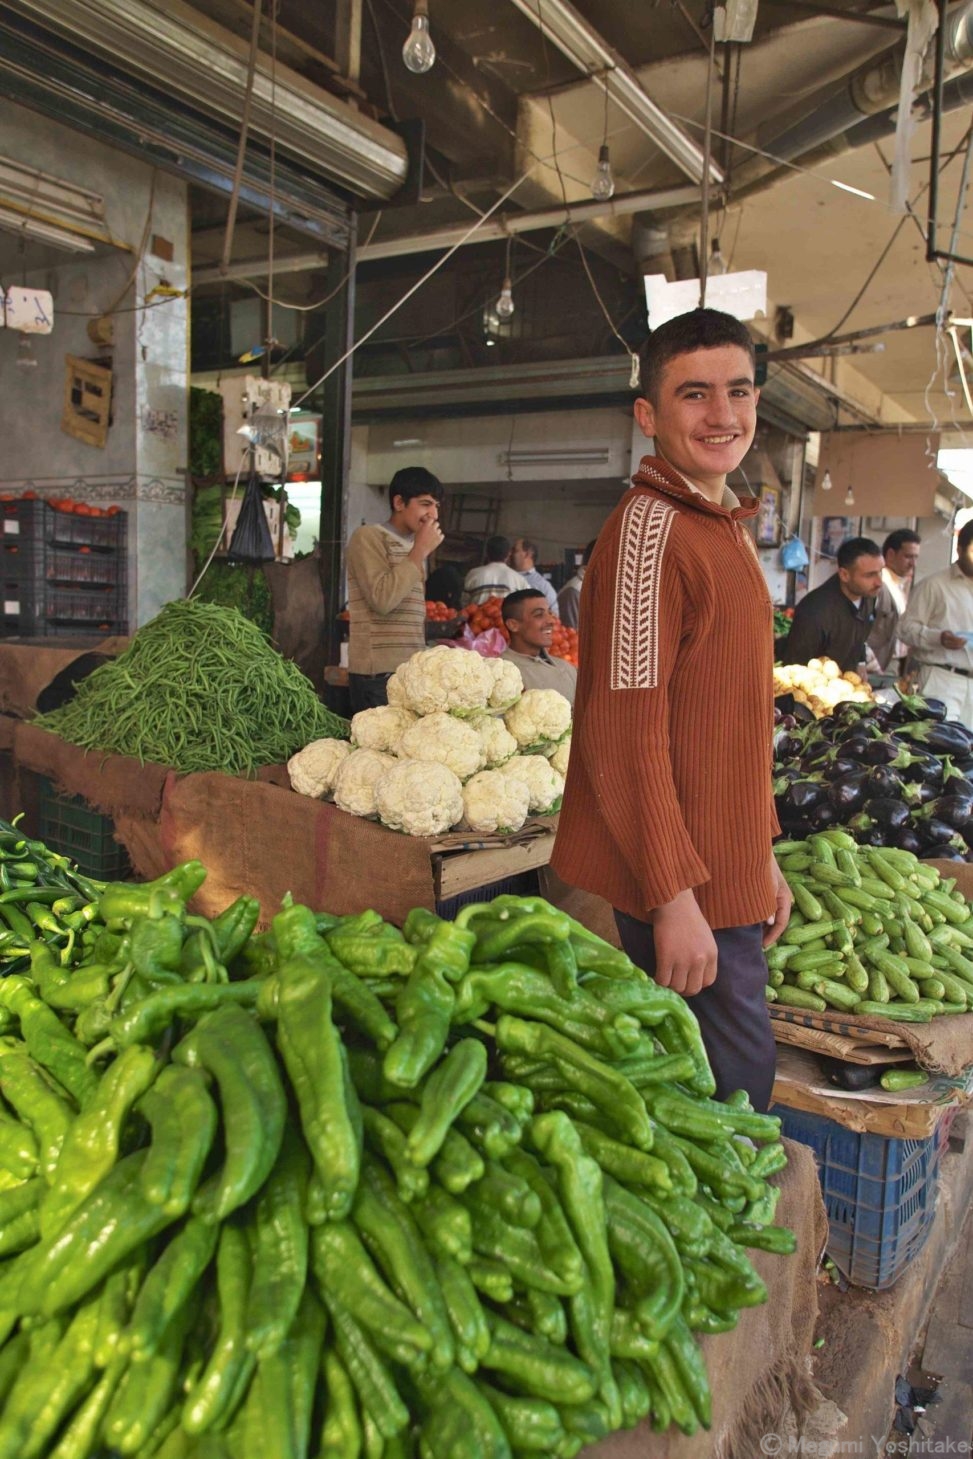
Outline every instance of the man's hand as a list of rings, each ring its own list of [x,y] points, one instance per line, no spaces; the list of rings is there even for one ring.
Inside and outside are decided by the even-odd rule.
[[[409,554],[420,566],[442,543],[444,535],[437,518],[421,522],[414,535],[414,544]]]
[[[940,636],[940,641],[943,647],[949,650],[961,649],[965,647],[966,643],[965,639],[955,634],[948,630],[943,630]]]
[[[762,937],[762,946],[766,948],[772,946],[780,937],[786,929],[790,916],[793,899],[790,889],[772,853],[771,854],[771,871],[775,887],[776,904],[773,916],[768,919]]]
[[[670,988],[686,997],[691,997],[715,981],[717,970],[717,948],[713,933],[706,921],[691,890],[685,890],[670,902],[654,910],[652,920],[656,962],[655,981],[661,986]]]

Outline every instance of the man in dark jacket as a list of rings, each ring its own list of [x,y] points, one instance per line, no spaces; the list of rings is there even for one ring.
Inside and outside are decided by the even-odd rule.
[[[831,658],[841,671],[856,670],[866,657],[866,642],[875,619],[875,599],[882,586],[883,559],[880,547],[870,539],[859,537],[844,542],[837,551],[837,572],[822,585],[806,595],[796,608],[790,632],[780,653],[784,664],[806,664],[815,658]]]

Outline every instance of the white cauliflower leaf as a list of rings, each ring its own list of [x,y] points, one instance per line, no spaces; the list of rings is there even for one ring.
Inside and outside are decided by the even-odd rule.
[[[401,759],[378,780],[375,797],[379,815],[385,826],[417,836],[435,836],[449,829],[462,818],[464,807],[461,781],[447,766],[439,762]]]
[[[523,779],[504,775],[501,771],[486,769],[472,776],[463,787],[464,822],[471,830],[486,833],[518,831],[523,825],[530,809],[530,789]]]
[[[389,754],[369,749],[353,750],[343,762],[336,778],[334,788],[334,801],[339,808],[351,814],[363,817],[376,816],[375,786],[385,772],[397,763],[395,757]]]
[[[292,789],[303,795],[322,799],[332,791],[336,776],[342,764],[352,751],[348,742],[331,739],[319,739],[310,743],[288,760],[287,769]]]
[[[485,755],[480,738],[475,728],[445,712],[437,711],[416,720],[401,736],[398,749],[402,756],[417,760],[436,761],[446,765],[462,780],[472,775],[485,765]]]

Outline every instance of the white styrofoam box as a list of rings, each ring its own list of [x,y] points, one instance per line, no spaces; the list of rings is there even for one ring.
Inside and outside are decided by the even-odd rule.
[[[767,273],[758,269],[710,276],[706,281],[706,306],[729,314],[742,321],[766,315],[767,303]],[[696,309],[699,302],[700,280],[693,279],[668,282],[663,274],[651,274],[644,277],[647,311],[649,327],[654,330],[676,316]]]

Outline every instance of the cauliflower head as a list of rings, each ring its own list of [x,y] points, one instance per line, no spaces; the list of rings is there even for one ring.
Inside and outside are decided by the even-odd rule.
[[[440,645],[417,653],[395,671],[394,677],[401,676],[406,706],[419,715],[427,715],[436,711],[464,712],[484,709],[494,684],[494,676],[482,657],[474,652]]]
[[[491,710],[502,712],[512,707],[520,698],[524,691],[522,675],[516,664],[498,657],[486,661],[496,677],[488,699],[488,706]]]
[[[546,745],[556,744],[569,732],[571,725],[571,708],[568,700],[555,689],[530,689],[525,691],[518,702],[503,716],[507,727],[522,749],[540,749]]]
[[[547,759],[540,755],[517,755],[505,763],[496,773],[525,785],[529,795],[529,810],[533,813],[550,813],[557,809],[564,787],[564,777],[555,770]]]
[[[553,753],[549,758],[549,763],[562,776],[566,777],[571,745],[571,734],[569,733],[557,746]]]
[[[310,797],[323,798],[333,790],[335,779],[342,764],[351,752],[351,746],[345,741],[325,738],[312,741],[288,760],[287,769],[292,789],[296,792]]]
[[[404,666],[400,666],[393,673],[387,683],[387,701],[389,706],[397,708],[409,709],[404,682],[401,671]]]
[[[390,754],[370,749],[356,749],[343,762],[336,778],[334,788],[334,802],[340,809],[360,817],[372,817],[376,815],[375,787],[378,781],[386,771],[397,763],[395,757]]]
[[[530,805],[530,789],[523,779],[507,776],[497,770],[486,769],[472,776],[463,787],[464,822],[471,830],[485,833],[518,831],[528,816]]]
[[[471,725],[442,711],[436,711],[416,720],[403,734],[399,742],[399,751],[403,757],[418,760],[439,762],[449,767],[461,780],[468,778],[485,765],[485,753],[478,733]]]
[[[400,739],[405,730],[416,722],[416,716],[407,709],[386,705],[367,709],[354,714],[351,724],[351,738],[357,748],[370,749],[395,754]]]
[[[434,836],[448,830],[462,818],[464,807],[461,782],[451,769],[439,762],[400,759],[378,780],[375,795],[377,809],[383,824],[416,836]]]
[[[478,733],[484,756],[486,769],[495,768],[517,753],[518,747],[516,741],[507,729],[502,718],[487,714],[473,716],[468,722]]]

